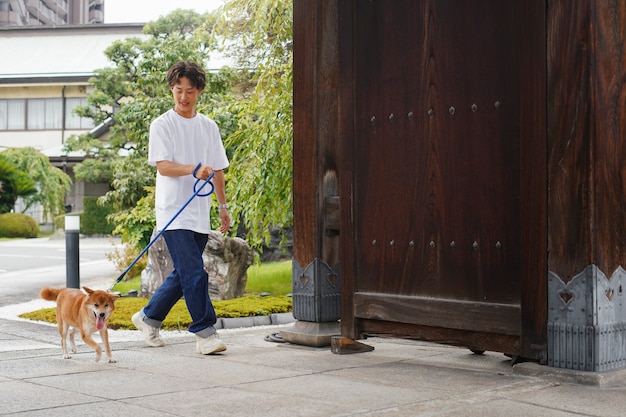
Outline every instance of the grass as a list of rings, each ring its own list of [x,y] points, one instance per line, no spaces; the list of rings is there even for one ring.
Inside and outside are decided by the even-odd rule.
[[[136,290],[134,291],[140,292],[141,282],[141,277],[140,276],[127,280],[123,280],[116,284],[114,286],[111,291],[115,292],[119,292],[121,294],[127,294],[131,291]]]
[[[37,238],[42,238],[49,237],[55,233],[52,231],[43,231],[40,229],[38,233]],[[0,237],[0,241],[15,240],[22,240],[26,238],[21,237]]]
[[[217,316],[221,318],[227,318],[246,317],[288,312],[292,311],[292,299],[286,295],[292,292],[291,261],[255,265],[248,269],[248,278],[245,296],[230,300],[217,300],[213,301]],[[115,302],[116,309],[109,323],[109,329],[135,329],[129,318],[148,303],[148,299],[135,297],[122,297]],[[162,328],[166,330],[185,330],[191,322],[184,300],[180,300],[174,307],[164,322]],[[19,316],[26,319],[56,323],[55,308],[49,308],[23,314]],[[114,290],[126,295],[129,290],[140,290],[140,276],[131,280],[124,280],[114,286]],[[270,293],[270,296],[259,296],[263,293]]]
[[[260,294],[265,292],[274,295],[286,295],[292,292],[292,261],[284,261],[254,265],[248,269],[248,279],[245,291],[252,294]]]
[[[291,261],[284,261],[282,262],[275,262],[256,265],[252,265],[248,270],[248,278],[245,290],[246,294],[258,294],[267,293],[277,296],[290,294],[292,291],[292,268]],[[122,280],[113,287],[113,291],[119,292],[127,295],[129,291],[135,290],[140,292],[141,280],[140,276],[129,280]]]

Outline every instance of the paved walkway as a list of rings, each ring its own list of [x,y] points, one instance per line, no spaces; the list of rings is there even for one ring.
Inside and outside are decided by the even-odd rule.
[[[0,416],[195,416],[293,417],[298,416],[366,416],[373,417],[438,416],[489,417],[570,416],[623,417],[626,413],[626,370],[599,374],[559,370],[529,363],[512,366],[504,355],[497,353],[475,355],[466,349],[409,340],[370,338],[364,342],[376,348],[371,352],[348,355],[335,355],[327,348],[317,348],[266,341],[265,337],[291,325],[260,319],[241,321],[241,329],[232,318],[219,333],[229,348],[223,354],[212,356],[196,355],[194,337],[186,332],[164,332],[166,347],[146,348],[138,331],[111,331],[111,344],[117,363],[94,362],[95,353],[81,342],[73,359],[63,360],[56,326],[16,319],[19,312],[40,309],[42,300],[30,301],[43,283],[63,282],[65,268],[61,266],[5,272],[2,276],[9,291],[0,288],[0,351]],[[109,284],[116,273],[106,262],[88,259],[80,274],[92,282]],[[99,256],[111,243],[87,239],[81,242],[81,259],[92,253]],[[22,244],[62,246],[62,242],[35,240]],[[4,244],[5,256],[11,251]]]
[[[626,374],[622,371],[605,374],[565,372],[532,364],[520,364],[513,367],[504,355],[495,353],[474,356],[466,349],[428,343],[394,339],[372,338],[364,341],[375,348],[372,352],[347,355],[333,355],[328,348],[316,348],[266,341],[264,337],[289,325],[260,326],[238,329],[224,329],[219,332],[229,348],[223,354],[211,356],[196,355],[194,338],[187,333],[167,332],[165,348],[147,348],[136,331],[112,331],[112,347],[117,363],[95,362],[93,350],[81,343],[73,359],[62,359],[56,327],[40,323],[0,318],[0,416],[205,416],[287,417],[300,416],[479,416],[483,417],[524,416],[624,416],[626,408]]]

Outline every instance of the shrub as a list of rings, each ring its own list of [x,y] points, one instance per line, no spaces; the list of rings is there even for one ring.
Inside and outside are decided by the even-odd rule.
[[[156,222],[154,206],[154,197],[155,187],[144,187],[148,194],[144,197],[140,198],[135,207],[130,210],[125,210],[111,214],[110,219],[116,226],[112,233],[121,236],[122,243],[127,243],[142,249],[151,241],[151,238]]]
[[[36,221],[31,216],[21,213],[5,213],[0,215],[0,237],[9,237],[36,238],[39,232],[39,227]]]
[[[113,227],[107,220],[107,216],[113,212],[113,209],[111,205],[102,205],[98,204],[98,197],[83,197],[83,212],[81,215],[81,233],[88,235],[108,235],[112,233]]]
[[[60,214],[62,215],[55,216],[53,220],[54,226],[54,230],[58,230],[59,229],[64,230],[65,226],[65,216],[64,214]]]
[[[113,262],[117,270],[121,273],[132,263],[143,249],[132,245],[124,245],[122,249],[115,248],[112,252],[106,254],[107,259],[112,262]],[[125,280],[129,280],[136,277],[140,277],[142,271],[147,267],[148,256],[146,253],[130,270],[125,277]]]

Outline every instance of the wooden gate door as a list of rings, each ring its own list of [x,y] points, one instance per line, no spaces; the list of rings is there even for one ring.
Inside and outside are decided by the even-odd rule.
[[[543,1],[513,0],[374,0],[346,2],[340,11],[341,98],[343,143],[342,156],[345,166],[341,183],[342,221],[349,229],[342,227],[342,334],[354,338],[373,334],[418,338],[531,357],[542,357],[545,347],[546,272],[545,71],[545,5]]]

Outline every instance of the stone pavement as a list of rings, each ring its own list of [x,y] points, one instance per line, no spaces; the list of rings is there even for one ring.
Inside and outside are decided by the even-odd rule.
[[[224,329],[219,332],[229,349],[222,354],[206,356],[195,354],[195,339],[187,333],[169,332],[165,333],[166,346],[161,348],[145,347],[137,331],[112,331],[112,352],[118,363],[94,362],[95,353],[81,342],[73,359],[62,359],[56,326],[0,317],[0,416],[212,416],[280,417],[307,416],[479,416],[483,417],[524,416],[626,416],[626,375],[623,371],[601,374],[561,371],[529,363],[512,366],[504,355],[497,353],[474,355],[467,349],[407,340],[372,338],[362,341],[376,348],[371,352],[346,355],[332,354],[329,348],[316,348],[266,341],[265,337],[290,325],[257,326],[238,329]]]
[[[61,285],[65,279],[64,260],[55,266],[37,267],[37,262],[27,261],[24,270],[8,270],[10,254],[23,258],[23,253],[16,252],[22,245],[36,256],[46,247],[62,251],[65,242],[42,239],[0,243],[4,255],[0,289],[0,416],[205,416],[368,416],[393,417],[416,416],[512,417],[519,416],[626,416],[626,370],[603,373],[589,373],[561,370],[529,363],[512,366],[508,358],[499,353],[473,354],[467,349],[408,340],[373,338],[362,341],[375,348],[372,352],[337,356],[328,349],[265,341],[266,337],[294,325],[281,316],[223,320],[220,335],[229,347],[223,354],[211,356],[195,354],[195,337],[185,332],[163,332],[167,345],[161,348],[146,347],[138,331],[111,331],[111,344],[117,363],[95,362],[94,351],[78,342],[78,353],[68,360],[62,359],[57,326],[17,319],[19,312],[40,309],[42,300],[31,301],[42,285]],[[102,255],[111,247],[110,239],[81,239],[81,279],[94,288],[106,288],[118,274]]]

